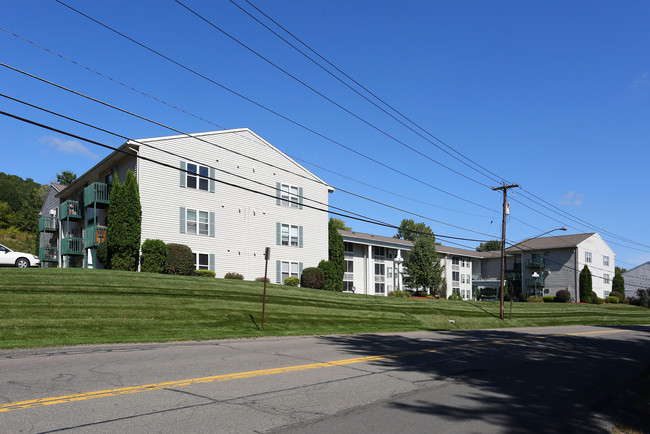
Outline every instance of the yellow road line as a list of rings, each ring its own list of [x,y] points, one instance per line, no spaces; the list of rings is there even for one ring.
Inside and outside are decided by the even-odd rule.
[[[386,359],[458,349],[522,341],[522,339],[492,340],[480,343],[464,344],[442,347],[435,349],[428,349],[390,354],[370,356],[309,364],[236,373],[174,381],[97,391],[61,396],[44,398],[4,404],[0,405],[0,412],[6,412],[29,408],[93,399],[110,397],[143,392],[188,386],[198,384],[216,382],[301,371],[337,366],[341,366]],[[568,336],[587,334],[594,334],[624,332],[628,330],[611,330],[607,331],[596,331],[544,336],[538,338]]]

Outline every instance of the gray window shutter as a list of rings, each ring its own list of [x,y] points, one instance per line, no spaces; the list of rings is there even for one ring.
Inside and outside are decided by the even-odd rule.
[[[215,170],[214,168],[210,168],[210,175],[209,175],[211,179],[209,181],[209,185],[210,193],[215,193],[215,179],[214,181],[215,175]]]
[[[209,257],[209,268],[211,271],[215,271],[215,254],[210,254]]]
[[[299,209],[303,209],[303,188],[301,187],[299,187]]]
[[[278,222],[276,224],[276,243],[277,245],[281,245],[281,224],[282,223]]]
[[[186,167],[186,163],[185,161],[181,161],[180,164],[180,187],[186,187],[186,171],[185,173]]]
[[[186,216],[186,209],[183,207],[181,207],[180,210],[180,233],[185,233],[186,231],[186,224],[185,220]]]
[[[214,212],[210,212],[209,215],[209,226],[210,224],[209,232],[209,236],[211,237],[215,237],[215,214]]]
[[[277,182],[276,185],[276,205],[281,205],[281,183]]]
[[[303,270],[303,263],[301,262],[299,262],[299,278],[301,279],[302,274]]]
[[[303,226],[299,226],[299,247],[302,248],[303,246]]]
[[[284,283],[282,282],[281,281],[282,277],[281,266],[281,262],[282,261],[278,260],[276,262],[276,282],[280,284]]]

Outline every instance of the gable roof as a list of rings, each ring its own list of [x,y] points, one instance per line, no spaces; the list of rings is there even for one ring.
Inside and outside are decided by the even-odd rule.
[[[583,242],[597,233],[585,233],[583,234],[579,234],[532,238],[521,241],[506,249],[506,252],[512,253],[527,250],[545,250],[567,248],[572,248]]]

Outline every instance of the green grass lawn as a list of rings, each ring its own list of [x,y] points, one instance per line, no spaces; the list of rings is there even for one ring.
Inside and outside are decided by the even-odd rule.
[[[266,302],[265,331],[260,332],[263,284],[259,282],[161,275],[157,274],[75,269],[26,269],[1,268],[0,273],[0,349],[108,343],[183,341],[246,337],[425,330],[438,330],[585,324],[650,324],[650,310],[624,305],[598,305],[514,303],[512,320],[498,320],[499,302],[478,302],[388,298],[268,285]]]

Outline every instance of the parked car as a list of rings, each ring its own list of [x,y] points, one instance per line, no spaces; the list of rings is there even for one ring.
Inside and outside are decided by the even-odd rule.
[[[5,266],[15,266],[19,268],[35,267],[40,265],[40,261],[38,257],[32,254],[25,253],[21,252],[16,252],[1,244],[0,245],[0,265]]]

